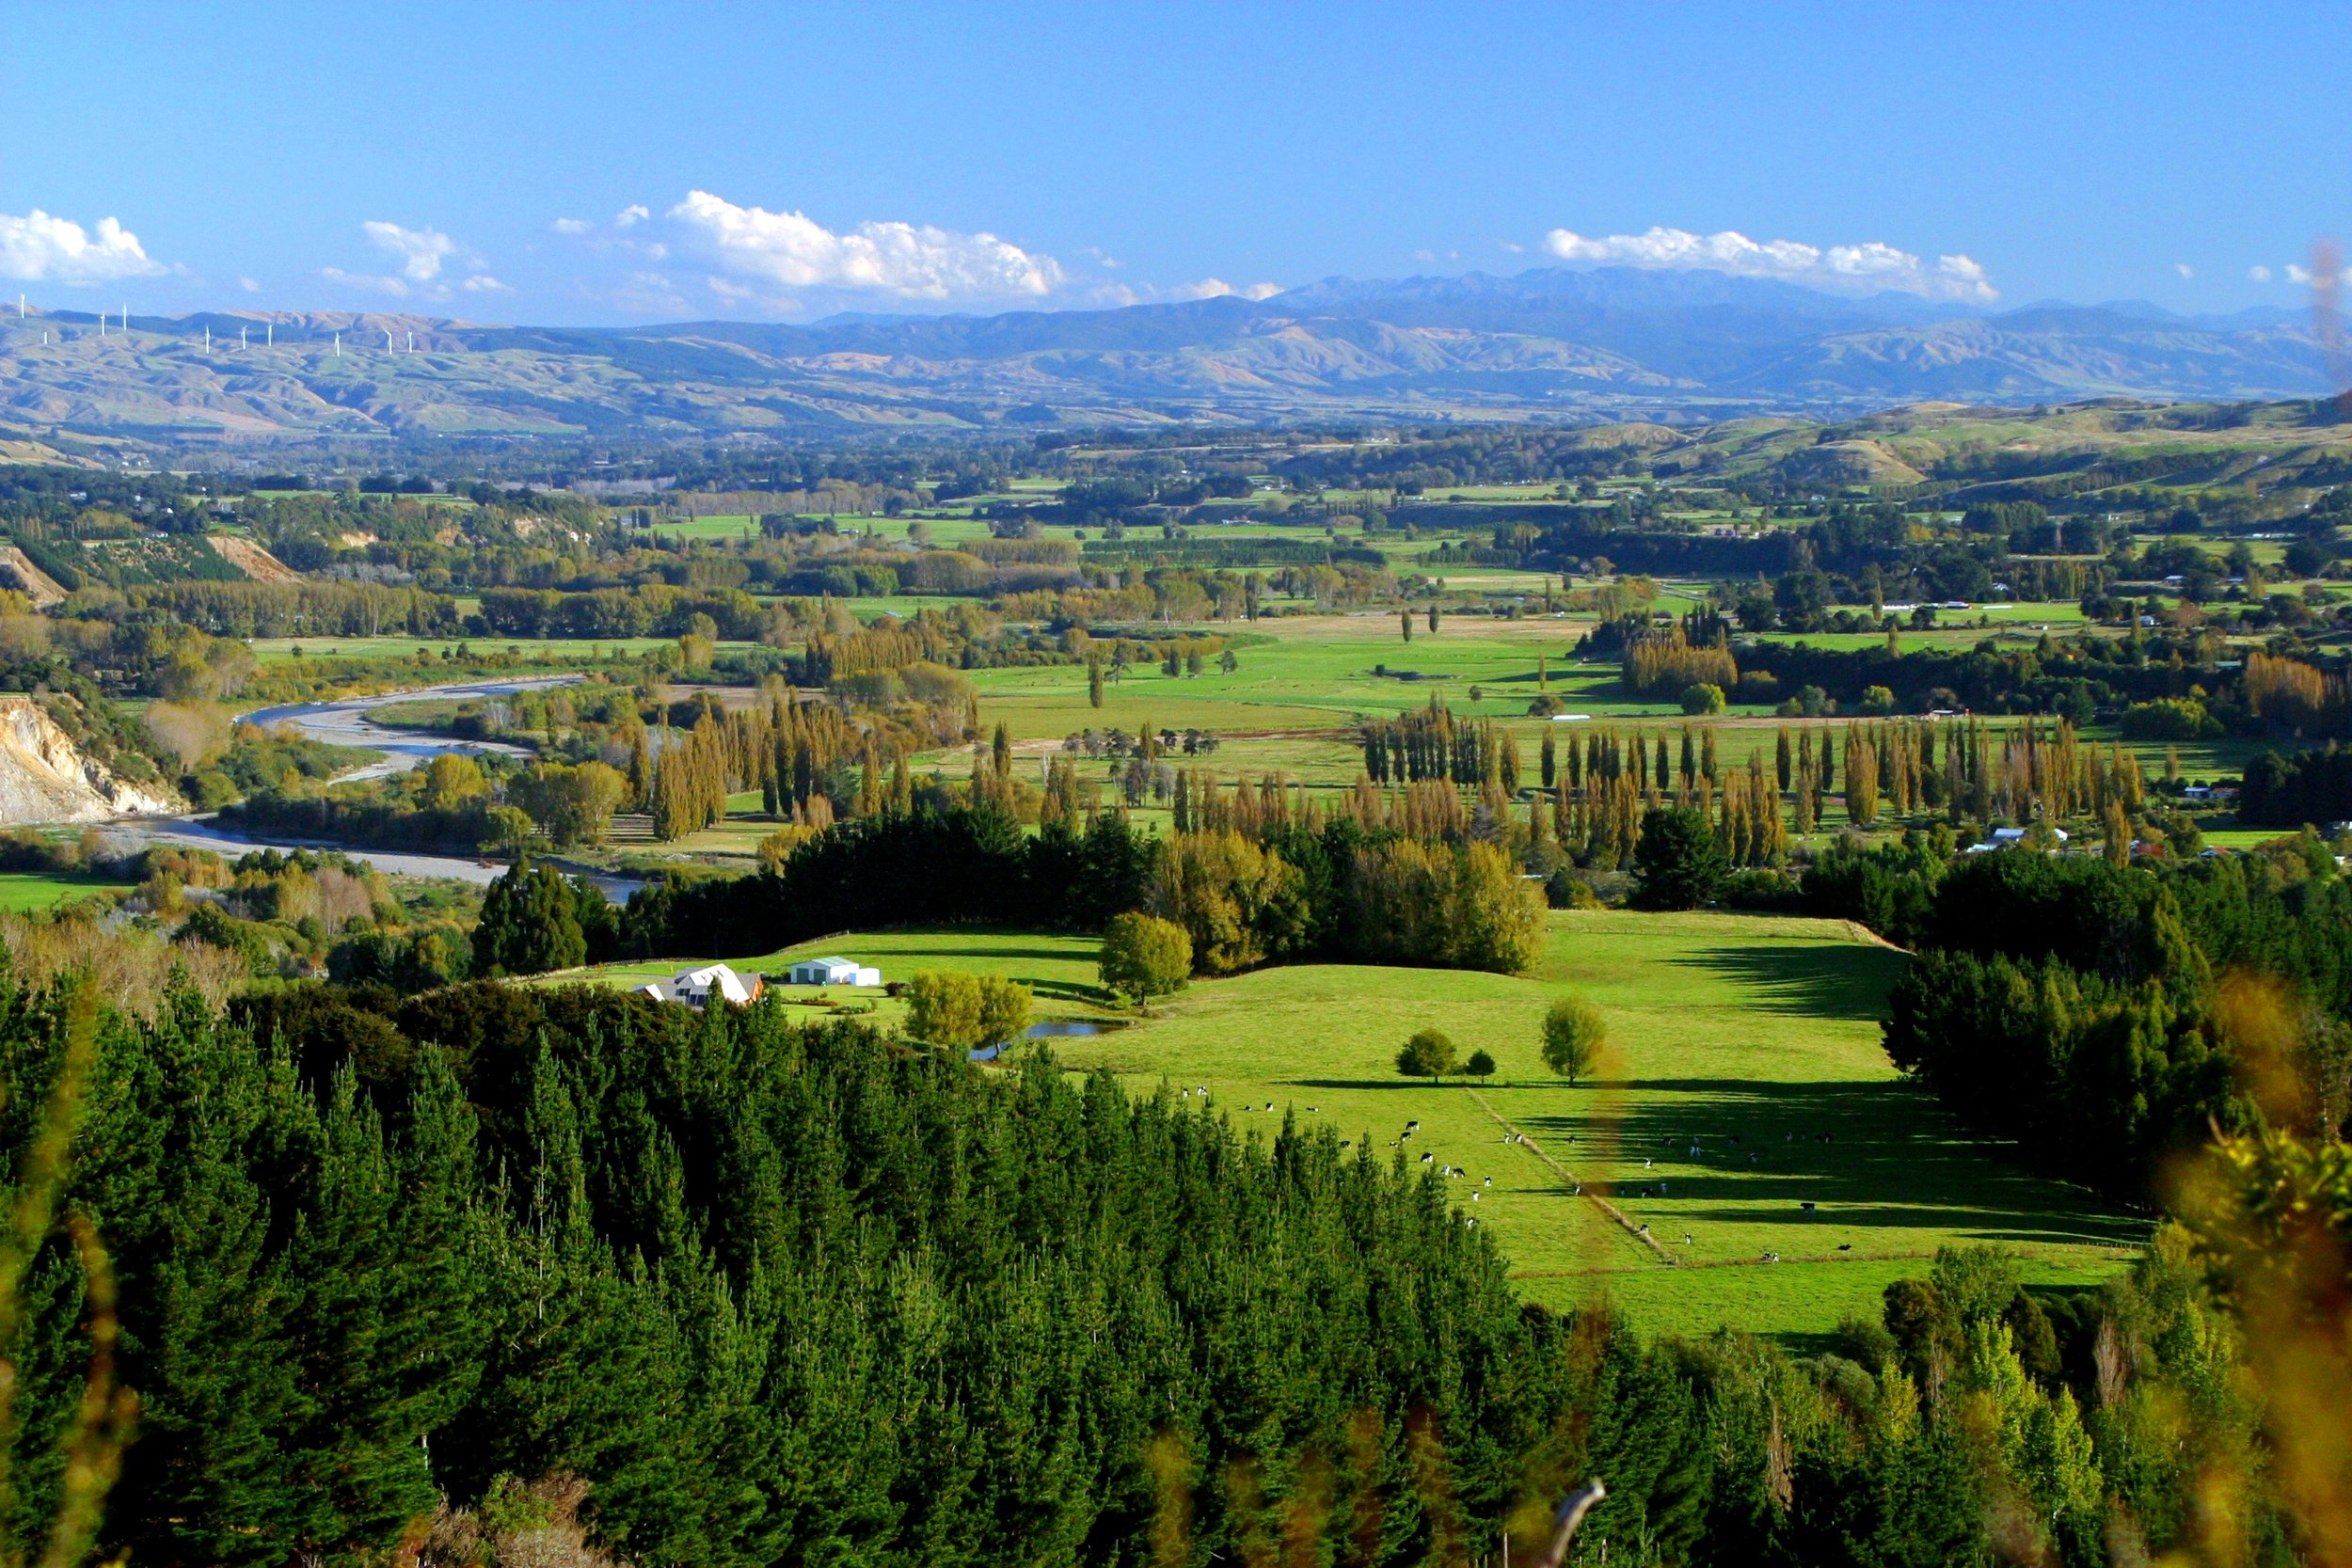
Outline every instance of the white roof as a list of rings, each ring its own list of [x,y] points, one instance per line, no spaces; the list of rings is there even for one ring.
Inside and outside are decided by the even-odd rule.
[[[752,1000],[750,988],[729,965],[715,964],[680,973],[672,985],[679,993],[714,994],[732,1004],[746,1005]]]

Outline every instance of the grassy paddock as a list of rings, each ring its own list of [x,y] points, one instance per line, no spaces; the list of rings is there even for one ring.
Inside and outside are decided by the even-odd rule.
[[[1372,1142],[1378,1157],[1459,1169],[1449,1184],[1463,1212],[1493,1227],[1528,1297],[1562,1307],[1605,1293],[1648,1328],[1699,1334],[1727,1321],[1799,1340],[1829,1332],[1844,1315],[1872,1313],[1888,1280],[1922,1271],[1939,1244],[1993,1242],[2019,1250],[2032,1282],[2090,1283],[2118,1268],[2145,1227],[1962,1137],[1926,1095],[1899,1080],[1881,1052],[1876,1020],[1904,958],[1840,923],[1747,916],[1558,912],[1544,962],[1528,977],[1401,968],[1304,965],[1198,983],[1129,1029],[1056,1042],[1073,1069],[1111,1069],[1138,1092],[1207,1088],[1209,1107],[1268,1137],[1292,1115]],[[1087,939],[969,928],[843,934],[739,963],[770,972],[799,957],[830,952],[879,966],[891,980],[931,967],[1009,974],[1038,988],[1041,1018],[1108,1019]],[[1609,1018],[1613,1043],[1596,1079],[1570,1088],[1542,1069],[1537,1025],[1549,1000],[1571,988],[1590,997]],[[1393,1071],[1397,1046],[1423,1025],[1448,1031],[1463,1054],[1486,1048],[1501,1067],[1490,1084],[1406,1082]],[[635,985],[684,964],[611,965],[589,978]],[[886,1029],[903,1019],[901,1005],[869,991],[871,1020]],[[1504,1142],[1504,1122],[1556,1161]],[[1570,1196],[1561,1168],[1589,1196]]]
[[[65,902],[98,894],[121,894],[131,891],[132,883],[31,872],[0,873],[0,913],[24,913],[44,911]]]

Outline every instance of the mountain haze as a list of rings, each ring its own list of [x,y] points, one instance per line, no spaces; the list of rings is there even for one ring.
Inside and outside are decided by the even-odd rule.
[[[840,316],[803,325],[706,321],[626,328],[502,326],[400,314],[221,312],[134,320],[101,336],[95,317],[65,312],[0,322],[0,438],[2,453],[114,439],[163,445],[285,438],[646,437],[1186,419],[1383,418],[1691,418],[1740,412],[1842,415],[1925,398],[2022,404],[2110,396],[2226,400],[2321,395],[2333,388],[2312,327],[2282,311],[2189,319],[2137,301],[2087,308],[2048,302],[1994,313],[1895,293],[1855,297],[1717,273],[1543,268],[1517,275],[1320,281],[1256,302],[1235,296],[1107,309],[919,317]]]

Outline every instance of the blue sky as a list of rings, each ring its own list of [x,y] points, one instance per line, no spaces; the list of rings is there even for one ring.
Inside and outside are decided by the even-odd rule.
[[[2194,311],[2304,303],[2315,243],[2352,232],[2346,95],[2352,13],[2315,7],[1517,5],[848,6],[595,4],[154,5],[0,2],[0,286],[64,309],[398,309],[489,321],[579,323],[1100,305],[1359,277],[1606,261],[1727,267],[1851,289],[1891,287],[1977,303],[2141,298]]]

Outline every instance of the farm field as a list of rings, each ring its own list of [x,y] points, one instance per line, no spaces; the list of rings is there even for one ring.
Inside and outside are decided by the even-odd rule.
[[[1450,1184],[1464,1213],[1492,1227],[1528,1298],[1565,1307],[1603,1292],[1646,1329],[1699,1334],[1727,1321],[1794,1340],[1830,1333],[1845,1315],[1873,1316],[1886,1282],[1923,1271],[1940,1244],[1996,1243],[2018,1251],[2031,1282],[2089,1284],[2122,1266],[2145,1227],[1962,1137],[1925,1094],[1899,1081],[1879,1048],[1877,1018],[1903,957],[1840,923],[1723,914],[1652,915],[1557,911],[1543,962],[1532,975],[1309,964],[1197,983],[1131,1026],[1055,1042],[1070,1069],[1115,1070],[1134,1092],[1208,1089],[1207,1106],[1270,1138],[1289,1115],[1374,1141],[1375,1155],[1460,1170]],[[930,967],[1008,974],[1037,987],[1040,1018],[1109,1022],[1089,939],[969,928],[842,934],[737,963],[745,972],[775,971],[795,958],[835,953],[879,966],[890,980]],[[1571,1088],[1542,1069],[1536,1041],[1543,1009],[1568,988],[1590,997],[1609,1018],[1613,1045],[1595,1080]],[[1483,1047],[1500,1063],[1492,1082],[1411,1082],[1395,1074],[1392,1056],[1407,1034],[1425,1025],[1445,1029],[1464,1055]],[[687,965],[629,963],[548,978],[635,985]],[[902,1005],[874,992],[834,991],[885,1029],[903,1021]],[[1504,1142],[1505,1122],[1543,1152]]]
[[[101,893],[121,894],[131,891],[131,883],[30,872],[0,872],[0,913],[23,913],[48,910],[59,904]]]

